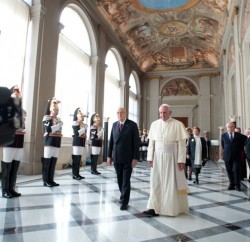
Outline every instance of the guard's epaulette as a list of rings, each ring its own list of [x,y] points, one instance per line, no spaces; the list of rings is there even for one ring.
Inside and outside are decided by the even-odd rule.
[[[43,122],[48,121],[52,119],[51,116],[47,115],[46,114],[43,118],[42,122],[43,120]]]
[[[79,126],[79,125],[78,121],[73,121],[72,126]]]

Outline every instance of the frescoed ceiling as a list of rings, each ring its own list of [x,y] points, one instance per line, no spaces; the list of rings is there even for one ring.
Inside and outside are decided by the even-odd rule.
[[[114,32],[138,64],[143,72],[188,69],[196,69],[218,67],[220,47],[227,20],[227,15],[229,0],[99,0],[98,9],[108,22]]]

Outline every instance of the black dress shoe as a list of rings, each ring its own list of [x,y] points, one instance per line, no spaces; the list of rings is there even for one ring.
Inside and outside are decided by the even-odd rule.
[[[122,204],[120,208],[120,210],[127,210],[128,209],[128,205],[126,204]]]
[[[102,174],[101,173],[97,171],[91,171],[91,174],[98,175]]]
[[[73,175],[73,179],[78,180],[85,179],[85,177],[78,175]]]
[[[12,198],[13,197],[11,193],[8,191],[3,191],[2,193],[2,197],[7,198]]]
[[[21,193],[19,193],[14,190],[10,190],[10,195],[11,193],[12,197],[17,197],[21,196]]]
[[[234,185],[229,185],[228,188],[228,190],[234,190]]]
[[[152,217],[155,216],[159,216],[159,214],[156,214],[154,209],[149,209],[145,211],[142,212],[148,216]]]
[[[241,187],[240,186],[236,186],[235,188],[237,191],[241,191]]]
[[[59,184],[54,181],[49,182],[53,185],[51,186],[59,186]]]
[[[43,182],[44,186],[49,187],[53,187],[53,184],[49,182],[44,182],[44,184]]]

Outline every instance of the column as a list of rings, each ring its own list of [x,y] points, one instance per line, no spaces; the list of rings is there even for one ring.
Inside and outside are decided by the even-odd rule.
[[[42,53],[42,46],[44,26],[44,17],[46,13],[46,9],[40,4],[38,4],[31,7],[31,21],[32,25],[28,35],[32,35],[30,43],[29,42],[30,49],[27,50],[26,60],[26,64],[24,72],[24,80],[22,89],[23,95],[23,108],[27,113],[25,125],[26,133],[25,137],[24,150],[24,161],[20,165],[20,173],[29,175],[34,174],[39,174],[39,172],[35,170],[34,166],[37,154],[42,154],[43,150],[42,141],[38,142],[39,139],[42,139],[41,132],[42,134],[42,125],[40,120],[38,120],[37,105],[32,105],[38,103],[39,81],[40,65],[40,61]],[[38,121],[40,121],[40,126],[38,126]],[[40,135],[38,135],[38,130],[39,128]]]
[[[121,97],[120,102],[122,107],[123,106],[127,111],[128,112],[129,112],[128,107],[128,100],[126,103],[126,92],[127,94],[126,87],[126,81],[121,81],[119,82],[121,91],[120,99]]]
[[[46,1],[46,8],[38,1],[34,1],[34,4],[31,9],[31,27],[30,34],[32,34],[30,48],[27,52],[26,67],[28,67],[25,71],[23,93],[24,94],[23,107],[27,111],[26,128],[26,132],[24,148],[25,152],[25,161],[21,165],[20,172],[26,174],[41,174],[41,158],[43,155],[43,138],[42,121],[46,104],[48,99],[54,96],[55,86],[56,66],[57,60],[58,40],[61,27],[59,23],[60,15],[60,0]]]
[[[221,160],[223,159],[222,153],[223,155],[223,149],[221,145],[221,136],[224,132],[224,127],[220,126],[219,129],[219,157],[218,155],[220,161]]]
[[[94,112],[96,112],[97,101],[96,98],[96,89],[98,76],[99,58],[98,56],[94,56],[92,57],[91,58],[91,81],[89,97],[89,110],[91,116]],[[99,115],[101,114],[99,113],[98,113]]]
[[[200,91],[199,106],[198,113],[199,117],[198,122],[201,130],[211,130],[211,120],[210,116],[211,112],[210,95],[210,77],[208,76],[204,76],[200,78]]]
[[[159,107],[161,103],[161,101],[159,91],[159,84],[161,77],[162,76],[154,76],[156,77],[151,77],[147,79],[146,84],[146,96],[147,104],[146,104],[148,112],[147,115],[147,123],[150,125],[154,121],[159,118]]]
[[[108,149],[108,127],[109,129],[108,125],[109,117],[105,117],[103,118],[104,122],[104,135],[103,150],[103,161],[105,162],[107,161]]]

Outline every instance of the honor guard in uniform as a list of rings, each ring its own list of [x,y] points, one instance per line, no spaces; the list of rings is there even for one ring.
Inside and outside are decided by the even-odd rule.
[[[142,136],[142,132],[140,128],[138,128],[139,137],[140,143],[140,145],[139,149],[140,157],[138,161],[141,162],[142,162],[142,144],[141,140]]]
[[[15,100],[13,97],[11,90],[6,87],[0,87],[0,140],[0,146],[6,146],[12,143],[13,143],[15,136],[15,132],[16,130],[21,128],[22,126],[22,109],[19,104],[18,106],[19,100]]]
[[[3,146],[3,159],[1,163],[2,167],[2,196],[6,198],[18,197],[22,194],[15,191],[17,175],[21,159],[23,154],[24,134],[25,134],[24,127],[20,127],[15,131],[14,138],[10,144]],[[11,95],[11,99],[13,100],[14,104],[17,108],[17,110],[22,110],[22,105],[21,101],[22,97],[18,86],[14,86],[11,90],[12,94]],[[19,126],[25,123],[19,119],[17,115],[14,115],[14,122]]]
[[[56,99],[57,98],[53,98],[49,100],[48,101],[47,106],[45,111],[45,115],[43,119],[44,137],[44,157],[40,158],[42,159],[42,174],[44,185],[45,186],[49,187],[56,186],[60,186],[54,180],[55,167],[56,167],[57,160],[59,155],[59,151],[61,144],[62,131],[62,127],[63,123],[62,122],[58,116],[59,108],[58,104],[61,102]]]
[[[104,133],[102,128],[100,124],[101,121],[99,115],[96,113],[92,115],[91,120],[90,138],[91,140],[91,174],[99,175],[101,173],[97,171],[97,165],[98,159],[102,146],[102,140]]]
[[[147,150],[149,142],[147,130],[145,129],[143,129],[143,133],[141,137],[141,146],[142,152],[141,150],[142,154],[142,161],[146,161],[147,155]]]
[[[73,142],[72,167],[73,179],[80,180],[86,178],[79,174],[81,159],[85,146],[86,136],[88,125],[83,123],[84,119],[84,117],[83,113],[80,108],[77,108],[74,113],[73,122],[72,129],[73,127]]]

